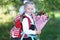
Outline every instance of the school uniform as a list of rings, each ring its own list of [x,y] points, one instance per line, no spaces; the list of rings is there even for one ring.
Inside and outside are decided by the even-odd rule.
[[[31,16],[26,13],[25,12],[25,16],[29,18],[31,22],[30,21],[30,25],[29,22],[27,18],[23,18],[22,24],[23,28],[23,32],[28,35],[31,34],[36,35],[36,30],[35,32],[36,28],[34,24],[34,22],[32,16]],[[26,40],[32,40],[30,37],[28,38],[23,38]]]

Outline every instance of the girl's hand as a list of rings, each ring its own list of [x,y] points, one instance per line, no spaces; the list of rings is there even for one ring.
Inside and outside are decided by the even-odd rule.
[[[42,31],[38,30],[37,29],[36,34],[41,34],[41,32]]]

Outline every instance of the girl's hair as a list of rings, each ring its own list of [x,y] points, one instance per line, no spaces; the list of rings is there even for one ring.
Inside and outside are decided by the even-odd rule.
[[[30,5],[30,4],[35,6],[34,2],[30,1],[28,3],[27,1],[24,5],[24,7],[28,5]]]
[[[34,5],[34,10],[33,11],[35,14],[36,10],[34,2],[30,1],[28,3],[27,1],[24,5],[25,8],[27,5]]]

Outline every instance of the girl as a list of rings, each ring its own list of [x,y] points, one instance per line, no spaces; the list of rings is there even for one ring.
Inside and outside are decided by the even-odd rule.
[[[24,11],[25,14],[23,15],[29,18],[31,22],[29,22],[27,18],[24,18],[22,22],[23,30],[24,33],[28,35],[31,34],[33,35],[40,34],[40,31],[36,30],[35,26],[31,26],[31,25],[35,25],[33,20],[32,15],[34,12],[33,13],[35,6],[36,5],[32,2],[26,2],[24,6],[25,12]],[[22,40],[33,40],[29,37],[25,38]]]
[[[36,30],[36,29],[32,15],[34,12],[35,4],[32,2],[26,2],[24,6],[24,10],[25,10],[23,14],[22,25],[22,29],[24,30],[21,30],[25,33],[23,34],[26,34],[23,39],[24,40],[33,40],[31,39],[33,38],[27,36],[30,35],[35,35],[40,34],[40,31]],[[16,28],[17,26],[13,28],[11,32],[14,32],[10,34],[14,36],[12,36],[11,40],[20,40],[22,38],[14,38],[17,37],[13,35],[14,33],[15,32],[17,34],[19,34],[19,29]],[[19,17],[21,16],[19,15],[16,19],[15,21],[19,19],[20,20]],[[36,40],[34,37],[33,39]],[[20,22],[21,21],[19,21],[19,22]],[[19,25],[20,25],[20,24],[19,23]],[[19,26],[18,25],[18,27],[19,27]]]

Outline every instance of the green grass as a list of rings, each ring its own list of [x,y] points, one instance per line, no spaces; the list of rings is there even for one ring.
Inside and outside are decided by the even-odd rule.
[[[43,29],[41,34],[40,37],[41,40],[60,40],[60,15],[59,17],[60,14],[59,13],[55,13],[55,17],[56,18],[52,17]]]
[[[59,13],[57,13],[57,16],[55,12],[55,18],[53,17],[50,18],[49,22],[45,25],[45,27],[43,28],[41,35],[39,35],[40,36],[40,40],[60,40],[60,16],[59,16]],[[1,22],[0,22],[0,40],[10,40],[10,35],[9,35],[10,30],[13,27],[13,19],[11,18],[7,20],[6,22],[4,22],[2,21],[2,18],[0,17],[1,19],[0,20],[1,20]],[[8,20],[12,20],[10,22]],[[2,22],[3,22],[3,23]]]
[[[60,40],[60,30],[59,32],[60,28],[60,21],[59,23],[60,19],[56,19],[54,20],[50,19],[50,20],[47,24],[43,29],[40,37],[41,37],[41,40]]]
[[[13,23],[11,21],[10,23],[0,24],[0,40],[10,40],[10,35],[9,34],[10,30],[13,26]]]

